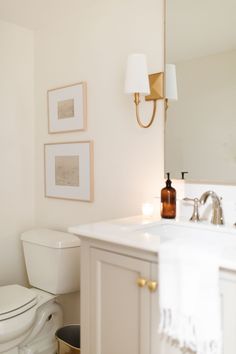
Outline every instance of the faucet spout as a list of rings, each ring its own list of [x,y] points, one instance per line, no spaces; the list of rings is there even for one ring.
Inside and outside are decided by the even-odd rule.
[[[204,193],[203,193],[199,200],[199,201],[201,205],[205,204],[209,196],[211,197],[212,201],[212,216],[211,223],[215,225],[223,225],[224,223],[223,212],[221,204],[221,198],[219,198],[217,194],[213,191],[208,191]]]

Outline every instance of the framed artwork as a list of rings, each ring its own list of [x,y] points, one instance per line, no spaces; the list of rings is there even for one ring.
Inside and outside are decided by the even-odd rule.
[[[45,173],[45,197],[85,201],[89,202],[93,201],[93,141],[82,141],[80,142],[58,143],[50,143],[44,145]]]
[[[86,83],[84,82],[74,84],[72,85],[48,90],[48,133],[59,133],[77,131],[86,129],[87,120],[86,113]]]

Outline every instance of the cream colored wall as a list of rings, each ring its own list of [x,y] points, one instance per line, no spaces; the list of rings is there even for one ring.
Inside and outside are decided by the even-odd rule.
[[[235,119],[236,113],[235,99],[236,91],[236,69],[235,65],[236,57],[236,50],[187,61],[177,62],[177,72],[179,97],[177,102],[170,103],[168,114],[166,134],[166,146],[165,153],[166,170],[172,171],[174,178],[181,178],[180,171],[190,171],[186,179],[202,181],[211,181],[227,183],[235,183],[236,163],[236,148],[235,135],[236,123]]]
[[[138,127],[135,121],[133,98],[123,94],[124,73],[127,55],[133,52],[143,52],[147,54],[151,72],[163,70],[163,16],[162,1],[151,0],[147,2],[130,0],[123,1],[117,0],[110,1],[104,0],[98,2],[83,0],[68,9],[68,2],[64,2],[66,9],[66,16],[62,19],[55,16],[50,26],[36,32],[36,122],[35,126],[36,136],[36,218],[37,224],[61,229],[65,229],[70,225],[108,218],[135,214],[140,211],[141,203],[155,194],[159,190],[163,167],[162,106],[159,111],[158,119],[152,128],[145,130]],[[92,139],[94,143],[95,176],[94,180],[95,192],[95,203],[77,202],[44,198],[43,144],[49,142],[75,141]],[[47,108],[46,93],[48,89],[77,82],[87,80],[88,90],[88,128],[86,132],[76,132],[68,134],[47,134]]]
[[[0,158],[1,164],[0,203],[0,285],[13,283],[26,284],[26,278],[21,246],[19,239],[20,232],[33,226],[34,218],[34,176],[33,172],[34,154],[34,53],[34,37],[32,31],[4,22],[0,21],[0,99],[0,118],[1,122],[0,137]]]
[[[118,0],[106,1],[81,0],[77,2],[60,1],[60,13],[55,8],[55,15],[50,25],[36,32],[35,39],[36,77],[36,99],[35,144],[36,148],[35,169],[36,225],[65,230],[70,225],[137,214],[140,210],[142,202],[152,199],[160,190],[163,176],[163,102],[158,103],[158,118],[152,127],[146,130],[138,127],[135,120],[133,98],[123,93],[125,67],[128,54],[135,52],[143,52],[147,54],[150,72],[157,72],[163,70],[163,0],[149,0],[145,2],[138,0]],[[44,172],[43,143],[88,140],[94,140],[94,175],[95,201],[90,203],[44,198]],[[46,93],[48,89],[82,81],[87,81],[88,91],[88,131],[63,134],[47,134],[47,108]],[[67,312],[79,301],[75,295]],[[151,104],[142,112],[151,115]],[[67,317],[66,321],[77,319],[76,315]]]

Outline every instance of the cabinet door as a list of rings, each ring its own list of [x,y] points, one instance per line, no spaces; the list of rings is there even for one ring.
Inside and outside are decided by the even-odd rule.
[[[150,328],[151,294],[146,285],[142,288],[137,286],[137,279],[140,278],[150,279],[151,271],[151,263],[130,257],[96,249],[91,249],[90,268],[90,340],[91,354],[150,354]]]
[[[223,343],[223,354],[236,354],[236,288],[235,275],[234,280],[228,279],[221,279],[221,299],[222,309]]]

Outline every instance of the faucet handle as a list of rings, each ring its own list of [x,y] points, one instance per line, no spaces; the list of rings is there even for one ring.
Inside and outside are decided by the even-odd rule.
[[[193,202],[193,213],[190,219],[188,220],[195,222],[201,221],[200,220],[199,213],[198,209],[200,202],[198,198],[190,198],[186,197],[182,199],[184,200],[182,201]]]

